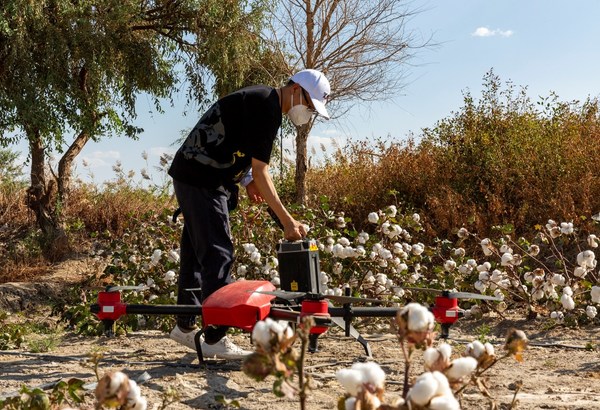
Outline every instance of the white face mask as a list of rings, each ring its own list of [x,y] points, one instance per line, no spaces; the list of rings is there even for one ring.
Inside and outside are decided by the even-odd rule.
[[[292,107],[287,113],[288,117],[293,124],[297,126],[301,126],[307,124],[311,120],[313,113],[309,110],[307,106],[301,104],[297,105],[293,105],[293,93],[292,95]]]

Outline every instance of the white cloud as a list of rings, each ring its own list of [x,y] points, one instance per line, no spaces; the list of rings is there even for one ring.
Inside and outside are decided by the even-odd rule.
[[[505,37],[509,37],[513,35],[515,33],[511,30],[502,30],[498,29],[492,30],[487,27],[478,27],[471,35],[475,37],[490,37],[498,35],[498,36]]]
[[[153,147],[148,150],[149,155],[156,157],[160,157],[162,155],[166,153],[172,155],[176,154],[175,153],[176,149],[171,147]]]
[[[80,163],[85,164],[85,166],[92,168],[105,167],[111,167],[115,161],[120,159],[121,155],[119,151],[94,151],[89,155],[80,157]]]

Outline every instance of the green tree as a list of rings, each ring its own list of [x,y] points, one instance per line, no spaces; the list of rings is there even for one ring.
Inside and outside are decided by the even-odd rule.
[[[253,81],[277,74],[275,60],[269,46],[259,37],[266,8],[266,0],[5,0],[0,9],[0,145],[7,146],[23,138],[28,142],[31,165],[31,185],[28,191],[28,202],[47,241],[49,254],[60,258],[68,249],[68,239],[63,228],[61,209],[68,197],[73,162],[89,140],[122,135],[135,139],[142,130],[134,124],[136,97],[143,92],[153,97],[156,109],[160,110],[160,99],[169,99],[182,83],[188,85],[188,99],[206,103],[213,92],[220,95]],[[61,154],[56,171],[49,166],[47,160],[50,151]]]

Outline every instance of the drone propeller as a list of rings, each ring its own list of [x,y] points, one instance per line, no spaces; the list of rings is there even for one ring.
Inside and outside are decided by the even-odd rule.
[[[344,304],[349,303],[386,303],[384,301],[377,299],[346,296],[326,295],[318,293],[302,292],[274,291],[253,291],[256,293],[272,295],[284,300],[291,300],[304,298],[311,299],[326,299]]]
[[[123,285],[125,286],[114,286],[108,287],[106,288],[106,292],[114,292],[124,290],[140,291],[145,290],[149,288],[147,285],[143,285],[131,286]]]
[[[467,292],[454,292],[428,288],[408,287],[404,287],[401,289],[420,291],[433,293],[440,294],[452,299],[474,299],[496,301],[502,301],[502,299],[498,297],[479,294]]]

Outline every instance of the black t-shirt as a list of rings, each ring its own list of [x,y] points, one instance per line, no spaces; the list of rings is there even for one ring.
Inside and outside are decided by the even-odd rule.
[[[278,95],[274,88],[263,86],[252,86],[237,91],[222,98],[210,107],[193,129],[177,152],[169,170],[169,175],[179,181],[197,186],[212,188],[238,182],[250,168],[252,157],[269,164],[273,143],[282,121],[282,115]]]

